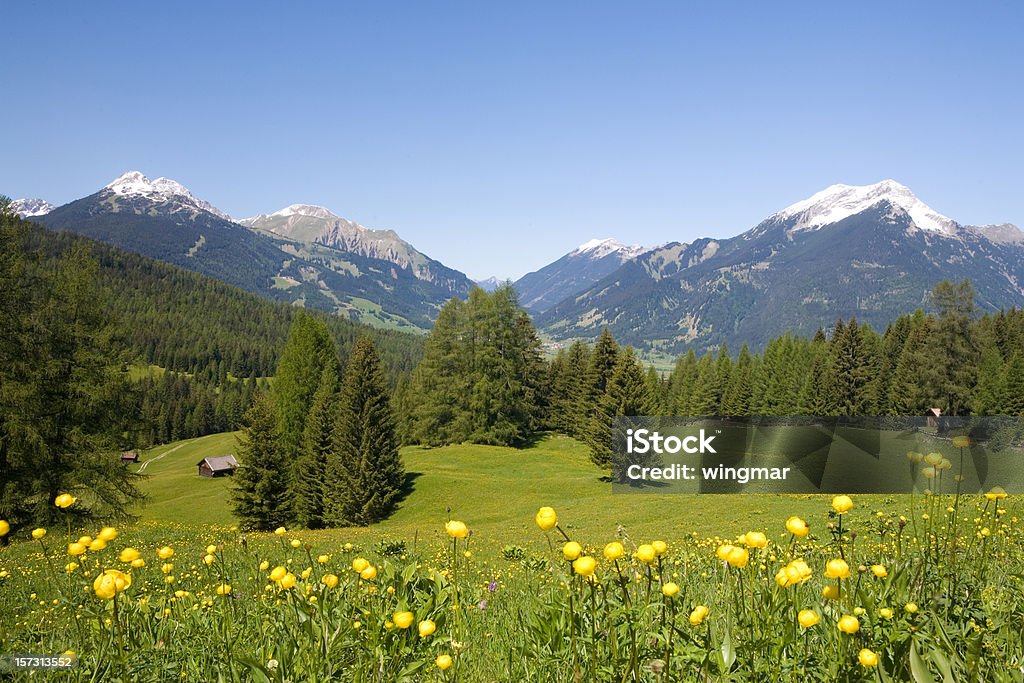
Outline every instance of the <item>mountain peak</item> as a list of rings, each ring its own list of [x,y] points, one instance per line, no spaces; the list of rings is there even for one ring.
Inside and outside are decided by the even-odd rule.
[[[569,254],[570,256],[579,255],[586,255],[591,258],[598,259],[613,254],[618,253],[623,260],[628,260],[635,257],[646,250],[641,245],[626,245],[613,238],[605,238],[601,239],[593,239],[586,242],[578,247]]]
[[[139,171],[128,171],[104,187],[105,190],[120,196],[131,197],[143,197],[154,201],[165,202],[171,200],[176,200],[196,208],[207,211],[225,220],[231,220],[230,216],[222,212],[208,202],[198,198],[182,185],[174,180],[164,177],[151,180]]]
[[[284,217],[295,215],[307,216],[324,219],[337,219],[341,218],[326,208],[318,205],[304,204],[292,204],[287,207],[269,215]]]
[[[37,198],[23,198],[21,199],[13,200],[10,205],[9,210],[22,218],[26,218],[43,216],[52,211],[55,207],[45,200]]]
[[[899,207],[908,213],[918,228],[951,236],[958,234],[958,223],[937,212],[917,198],[909,188],[894,180],[888,179],[871,185],[861,186],[838,184],[830,186],[806,199],[791,205],[773,215],[777,219],[797,219],[791,230],[815,229],[841,221],[883,201]]]

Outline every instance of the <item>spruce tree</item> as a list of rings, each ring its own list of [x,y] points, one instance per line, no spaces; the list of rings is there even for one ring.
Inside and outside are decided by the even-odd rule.
[[[332,524],[365,525],[382,520],[390,514],[402,493],[405,475],[398,449],[398,441],[385,378],[378,357],[371,340],[364,336],[357,341],[351,352],[339,395],[333,446],[327,465],[327,484],[325,488],[327,515]]]
[[[246,529],[267,530],[292,523],[292,509],[290,472],[291,468],[280,445],[277,414],[271,398],[264,394],[257,394],[244,418],[242,433],[239,438],[239,466],[233,478],[232,507]]]
[[[591,449],[591,460],[600,467],[610,467],[613,463],[612,435],[614,419],[619,416],[642,416],[651,414],[651,397],[648,390],[643,371],[631,347],[627,347],[620,353],[605,391],[601,396],[591,417],[586,439]]]
[[[305,426],[302,448],[295,466],[295,478],[293,488],[293,499],[297,522],[307,528],[322,528],[326,522],[324,492],[328,458],[333,446],[333,434],[340,377],[330,368],[324,368]]]

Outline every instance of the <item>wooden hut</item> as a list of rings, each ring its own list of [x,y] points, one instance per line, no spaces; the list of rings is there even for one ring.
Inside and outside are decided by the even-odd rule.
[[[123,464],[134,463],[138,463],[139,459],[138,453],[135,451],[126,451],[120,453],[120,459]]]
[[[232,454],[221,456],[207,457],[197,463],[199,476],[211,478],[228,475],[232,475],[238,466],[238,463]]]

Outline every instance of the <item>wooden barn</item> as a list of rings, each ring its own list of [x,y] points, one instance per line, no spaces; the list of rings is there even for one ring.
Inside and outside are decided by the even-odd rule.
[[[224,456],[207,457],[197,463],[199,476],[206,477],[216,477],[228,475],[232,475],[239,465],[233,455],[229,454]]]
[[[139,454],[135,451],[126,451],[120,453],[120,459],[123,464],[134,463],[138,463],[139,459]]]

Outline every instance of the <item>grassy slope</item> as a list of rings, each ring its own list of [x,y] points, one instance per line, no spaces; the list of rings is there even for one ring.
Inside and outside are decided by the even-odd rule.
[[[596,543],[610,538],[621,523],[633,537],[677,539],[694,532],[702,536],[733,535],[752,529],[781,533],[784,520],[793,513],[820,519],[823,503],[821,497],[760,495],[723,496],[665,495],[612,495],[610,483],[601,481],[598,471],[588,462],[586,447],[567,437],[552,434],[532,448],[522,450],[466,444],[435,449],[412,447],[402,450],[407,472],[413,477],[413,490],[389,520],[369,528],[306,532],[309,536],[329,540],[374,539],[381,536],[411,540],[432,538],[450,516],[467,522],[483,543],[533,545],[544,541],[531,519],[540,505],[551,505],[557,508],[564,527],[574,536]],[[143,486],[149,497],[141,511],[143,521],[227,525],[234,523],[228,503],[230,480],[198,478],[195,463],[203,457],[236,451],[235,435],[220,434],[152,449],[141,456],[143,462],[181,446],[145,468],[150,477]]]

